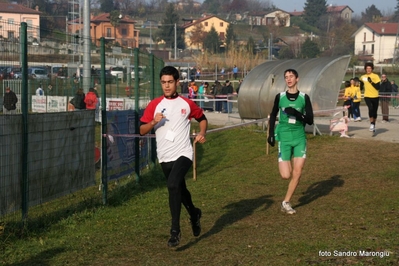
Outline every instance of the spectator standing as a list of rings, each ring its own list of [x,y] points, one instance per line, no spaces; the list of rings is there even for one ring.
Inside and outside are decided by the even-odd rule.
[[[201,69],[199,68],[196,69],[196,74],[195,79],[198,80],[200,79],[201,75]]]
[[[74,97],[71,101],[72,104],[75,108],[75,110],[82,110],[86,109],[86,105],[84,99],[85,101],[85,96],[84,92],[82,88],[78,88],[76,92]]]
[[[387,78],[386,74],[382,74],[381,77],[381,81],[379,93],[379,97],[381,106],[382,118],[382,123],[389,122],[389,111],[390,99],[392,92],[392,86],[391,82]]]
[[[391,80],[392,90],[393,94],[392,92],[393,99],[392,100],[392,105],[394,108],[398,108],[398,102],[397,98],[398,94],[398,87],[394,80]]]
[[[198,87],[197,98],[199,101],[199,103],[198,103],[201,109],[203,109],[204,105],[204,101],[202,100],[204,100],[205,88],[204,86],[205,82],[201,82],[201,85]]]
[[[18,99],[16,95],[10,88],[11,87],[6,87],[5,92],[3,99],[3,114],[16,114],[16,105],[18,101]]]
[[[291,215],[297,213],[292,207],[290,202],[301,177],[302,170],[305,163],[307,146],[306,141],[305,124],[313,125],[313,111],[310,99],[308,95],[298,90],[298,82],[299,80],[297,71],[293,69],[288,69],[283,73],[288,90],[277,94],[274,101],[274,105],[270,114],[268,143],[273,147],[275,144],[275,140],[279,141],[278,146],[278,157],[279,171],[282,178],[287,180],[291,178],[285,197],[281,204],[281,211]],[[279,112],[279,122],[275,130],[275,123]]]
[[[36,96],[44,96],[44,90],[42,88],[42,84],[39,84],[39,86],[36,91]]]
[[[86,95],[84,99],[84,101],[86,105],[86,109],[93,110],[95,110],[97,106],[98,101],[98,97],[96,96],[94,88],[89,88],[89,92]]]
[[[232,111],[232,102],[228,102],[229,98],[233,93],[234,91],[233,86],[232,86],[230,81],[228,80],[227,79],[225,85],[223,88],[222,94],[226,99],[227,100],[223,101],[223,112],[226,113],[231,113]]]
[[[234,64],[233,71],[233,78],[236,80],[238,77],[238,67],[235,65]]]
[[[200,131],[195,137],[194,142],[204,143],[208,124],[207,119],[201,109],[192,101],[184,97],[178,95],[177,90],[179,75],[177,69],[171,66],[165,66],[160,73],[160,81],[164,95],[153,100],[147,106],[141,119],[140,134],[145,135],[154,129],[155,133],[157,146],[157,157],[167,181],[167,185],[169,197],[169,207],[171,215],[171,222],[170,237],[167,243],[170,248],[179,245],[181,234],[180,223],[181,208],[183,204],[190,216],[192,232],[195,237],[199,236],[201,231],[200,219],[202,214],[201,210],[194,205],[192,199],[191,194],[187,188],[185,180],[185,176],[192,165],[193,153],[193,149],[190,140],[190,128],[191,124],[190,120],[195,119],[199,124]]]
[[[348,119],[352,120],[353,121],[352,105],[353,95],[352,90],[353,92],[350,81],[345,81],[345,82],[344,100],[343,106],[347,108],[348,112]]]
[[[360,78],[356,77],[350,80],[354,96],[353,101],[353,113],[354,121],[356,122],[360,122],[361,120],[360,106],[361,98],[361,93],[359,83],[359,79]]]
[[[183,82],[180,83],[181,87],[181,93],[183,94],[187,94],[189,91],[188,86],[189,88],[188,80],[186,79],[184,79]]]
[[[361,90],[364,89],[364,99],[368,108],[368,115],[370,120],[370,124],[369,131],[375,133],[377,114],[379,103],[379,95],[380,79],[378,75],[373,72],[374,68],[374,64],[371,62],[366,62],[364,68],[367,73],[360,77],[360,82]]]
[[[218,80],[216,80],[214,84],[213,92],[215,97],[215,113],[221,113],[222,111],[222,102],[221,100],[223,96],[221,95],[223,94],[222,91],[223,87],[222,86]]]

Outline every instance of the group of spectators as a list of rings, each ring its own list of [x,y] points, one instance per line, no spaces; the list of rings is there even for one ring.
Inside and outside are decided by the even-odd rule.
[[[359,78],[355,77],[345,82],[344,103],[343,105],[348,108],[348,118],[354,122],[361,121],[360,107],[361,97],[361,93],[364,92],[364,96],[365,102],[369,110],[369,117],[371,120],[370,131],[375,131],[375,119],[376,121],[378,107],[381,106],[382,119],[382,123],[389,122],[389,105],[392,103],[393,108],[398,108],[398,102],[397,98],[398,92],[398,87],[393,79],[391,82],[384,73],[380,76],[371,72],[374,68],[373,64],[367,63],[365,66],[366,74]]]
[[[210,86],[209,82],[202,81],[198,87],[197,83],[193,80],[189,82],[188,82],[187,78],[180,83],[181,91],[182,95],[187,95],[188,98],[192,99],[196,99],[197,104],[205,111],[213,111],[217,113],[232,113],[232,103],[227,101],[228,95],[238,94],[239,90],[242,80],[240,80],[236,89],[235,90],[230,80],[226,80],[223,84],[218,80],[217,80]],[[205,101],[209,102],[210,98],[215,103],[210,106],[204,104]]]

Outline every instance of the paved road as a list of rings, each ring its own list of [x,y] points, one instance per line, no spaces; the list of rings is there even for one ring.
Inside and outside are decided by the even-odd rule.
[[[376,132],[374,136],[369,130],[369,123],[367,115],[368,114],[366,106],[361,106],[361,112],[363,120],[360,122],[349,122],[348,127],[349,128],[348,135],[352,138],[356,138],[378,140],[390,142],[399,143],[399,109],[390,108],[390,123],[381,123],[382,116],[380,114],[381,110],[379,108],[379,113],[376,125]],[[207,112],[204,114],[208,117],[209,124],[220,126],[229,126],[251,121],[252,120],[241,120],[238,113],[229,114],[219,113]],[[329,128],[331,116],[323,118],[319,117],[315,117],[315,125],[320,133],[325,134],[330,134]],[[313,133],[315,130],[315,126],[306,126],[306,131]],[[333,136],[339,137],[340,135],[338,132],[334,132]],[[333,118],[338,118],[341,116],[338,115]]]

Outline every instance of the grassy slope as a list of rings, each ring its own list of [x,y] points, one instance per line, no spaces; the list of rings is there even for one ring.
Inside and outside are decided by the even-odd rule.
[[[293,198],[293,204],[298,214],[291,217],[280,212],[279,205],[286,191],[287,182],[279,179],[277,164],[277,149],[272,147],[270,155],[265,155],[265,134],[253,127],[208,134],[208,143],[198,146],[198,181],[192,182],[190,173],[186,179],[195,203],[203,209],[203,231],[199,239],[192,236],[187,214],[182,211],[182,240],[179,248],[171,249],[166,246],[170,220],[167,201],[167,192],[162,174],[157,167],[142,177],[140,184],[136,184],[131,178],[116,188],[113,184],[108,206],[102,206],[100,192],[95,188],[66,197],[70,205],[65,206],[65,199],[57,211],[52,210],[58,203],[53,203],[37,208],[37,214],[31,211],[31,221],[28,229],[21,233],[6,229],[0,239],[3,251],[0,255],[0,264],[11,265],[222,265],[283,265],[304,264],[325,265],[336,264],[393,265],[398,262],[399,212],[397,206],[398,172],[397,153],[399,144],[324,136],[309,136],[307,161],[301,182]],[[335,251],[389,251],[390,256],[385,258],[373,257],[335,256],[325,257],[319,256],[319,251]]]

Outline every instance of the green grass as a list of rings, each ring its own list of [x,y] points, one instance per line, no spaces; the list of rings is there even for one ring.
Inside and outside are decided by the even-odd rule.
[[[398,181],[399,165],[397,159],[399,144],[393,143],[323,136],[308,136],[308,157],[301,180],[292,202],[297,211],[296,215],[290,216],[280,212],[279,205],[286,192],[287,182],[279,178],[276,147],[270,149],[270,154],[266,155],[266,135],[254,126],[207,134],[208,142],[197,146],[197,181],[193,182],[191,171],[187,176],[187,183],[195,204],[203,210],[202,234],[197,238],[192,236],[188,215],[183,209],[181,220],[182,238],[179,247],[171,249],[167,247],[170,219],[164,178],[158,165],[142,175],[139,184],[132,178],[123,180],[117,185],[110,183],[109,203],[106,207],[101,204],[101,193],[96,186],[63,198],[31,209],[29,223],[20,231],[15,224],[6,224],[0,238],[0,265],[246,265],[397,265],[399,261],[399,236]],[[389,251],[389,257],[334,256],[334,252],[360,251]],[[331,252],[332,256],[319,256],[319,251]]]

